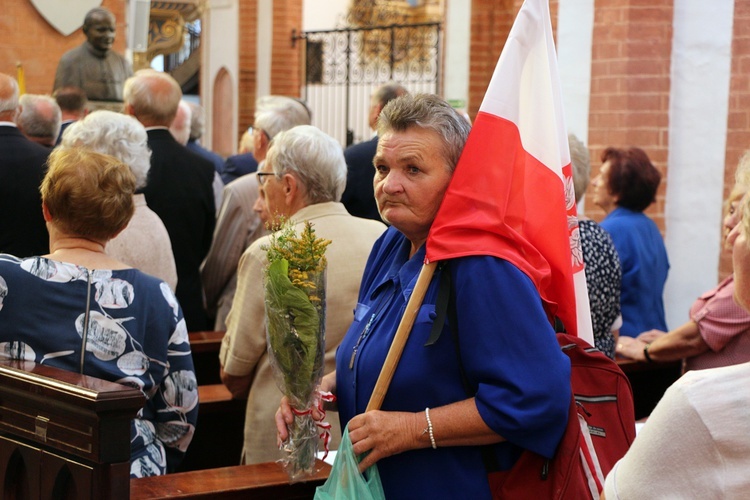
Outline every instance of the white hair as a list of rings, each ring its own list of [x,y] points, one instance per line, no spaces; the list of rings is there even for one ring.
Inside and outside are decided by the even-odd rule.
[[[253,128],[261,129],[267,133],[269,138],[273,138],[280,132],[299,125],[309,125],[312,121],[308,110],[300,101],[286,96],[268,95],[257,99],[255,113]]]
[[[270,145],[266,160],[272,167],[275,174],[293,173],[305,187],[307,202],[311,204],[333,201],[339,201],[346,185],[347,168],[341,145],[334,139],[314,126],[306,125],[301,125],[279,133],[275,136]]]
[[[151,153],[147,144],[147,134],[142,124],[133,117],[107,110],[97,110],[70,125],[63,134],[62,147],[83,147],[94,151],[112,156],[129,166],[136,179],[136,189],[141,189],[146,186],[150,163]]]

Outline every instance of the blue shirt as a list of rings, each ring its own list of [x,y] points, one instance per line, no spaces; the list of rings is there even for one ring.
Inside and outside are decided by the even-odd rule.
[[[570,403],[570,362],[560,349],[542,306],[540,298],[530,279],[509,262],[490,256],[476,256],[451,260],[449,268],[456,305],[461,362],[470,384],[476,388],[476,402],[479,413],[488,426],[509,441],[493,446],[501,470],[510,468],[524,448],[546,456],[552,455],[564,431]],[[409,259],[410,242],[394,228],[389,228],[373,247],[364,275],[353,322],[337,352],[337,395],[342,429],[354,415],[364,412],[397,327],[424,260],[425,246]],[[468,397],[461,378],[458,356],[447,322],[436,344],[425,346],[435,318],[435,303],[440,276],[437,272],[430,285],[382,406],[382,410],[418,412],[463,400]],[[438,439],[437,447],[409,451],[380,460],[377,464],[387,498],[491,498],[480,447],[441,447]]]
[[[663,301],[663,292],[669,268],[669,263],[663,239],[655,223],[642,212],[636,212],[619,206],[601,222],[600,226],[609,232],[620,258],[622,272],[621,309],[623,323],[619,334],[633,337],[652,329],[667,331]]]

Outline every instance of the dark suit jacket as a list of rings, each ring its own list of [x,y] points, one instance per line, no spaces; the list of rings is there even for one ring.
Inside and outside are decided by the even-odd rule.
[[[221,175],[223,182],[226,184],[244,175],[257,171],[258,163],[251,152],[228,157],[224,164],[224,165]]]
[[[188,149],[194,152],[208,160],[212,162],[216,171],[220,174],[222,173],[224,164],[224,159],[220,155],[201,146],[197,141],[193,140],[189,140],[186,146]]]
[[[147,185],[143,190],[149,207],[162,219],[169,234],[175,259],[178,279],[176,295],[182,307],[189,332],[208,328],[207,316],[203,308],[202,290],[199,267],[211,245],[215,223],[215,208],[212,184],[214,176],[214,167],[210,162],[179,144],[166,129],[148,130],[148,146],[152,150],[151,165]]]
[[[61,124],[61,128],[56,141],[56,145],[59,145],[61,142],[63,134],[65,131],[71,124],[75,123],[76,120],[68,120],[70,121],[66,121]]]
[[[374,196],[373,181],[375,171],[372,163],[377,149],[378,140],[377,136],[370,140],[350,146],[344,150],[344,154],[348,169],[347,176],[347,184],[341,200],[351,215],[381,221]]]
[[[16,128],[11,126],[0,126],[0,253],[7,253],[22,257],[49,254],[49,237],[42,213],[39,187],[46,171],[46,161],[51,150],[29,140]]]

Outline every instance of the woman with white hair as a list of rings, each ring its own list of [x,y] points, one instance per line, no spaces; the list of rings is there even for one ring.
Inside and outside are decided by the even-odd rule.
[[[136,194],[134,194],[135,212],[127,227],[107,244],[106,249],[107,254],[144,272],[162,279],[175,291],[177,284],[177,275],[175,262],[169,235],[161,219],[147,205],[145,196],[140,193],[147,183],[151,153],[147,145],[147,134],[142,124],[133,117],[106,110],[97,110],[71,125],[63,134],[62,147],[82,147],[115,157],[130,167],[136,179]]]

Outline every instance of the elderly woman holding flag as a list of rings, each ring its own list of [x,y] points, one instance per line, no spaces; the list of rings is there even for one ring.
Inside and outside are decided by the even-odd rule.
[[[374,245],[364,273],[354,320],[338,350],[336,371],[324,377],[320,389],[336,393],[342,426],[347,425],[354,453],[361,457],[360,470],[377,463],[386,498],[490,498],[487,471],[510,469],[524,449],[551,458],[565,429],[570,402],[570,369],[568,359],[560,350],[535,282],[511,259],[495,257],[496,252],[482,250],[441,263],[426,284],[423,302],[414,312],[414,323],[379,409],[368,411],[377,381],[410,296],[421,286],[417,279],[430,250],[432,229],[436,218],[455,216],[442,203],[470,130],[468,122],[444,101],[430,94],[401,96],[384,107],[378,122],[379,142],[375,159],[375,194],[381,217],[392,225]],[[286,424],[294,418],[285,400],[276,416],[280,439],[287,439]],[[449,290],[448,314],[440,314],[441,283]],[[483,200],[474,200],[474,207],[453,207],[481,214]]]

